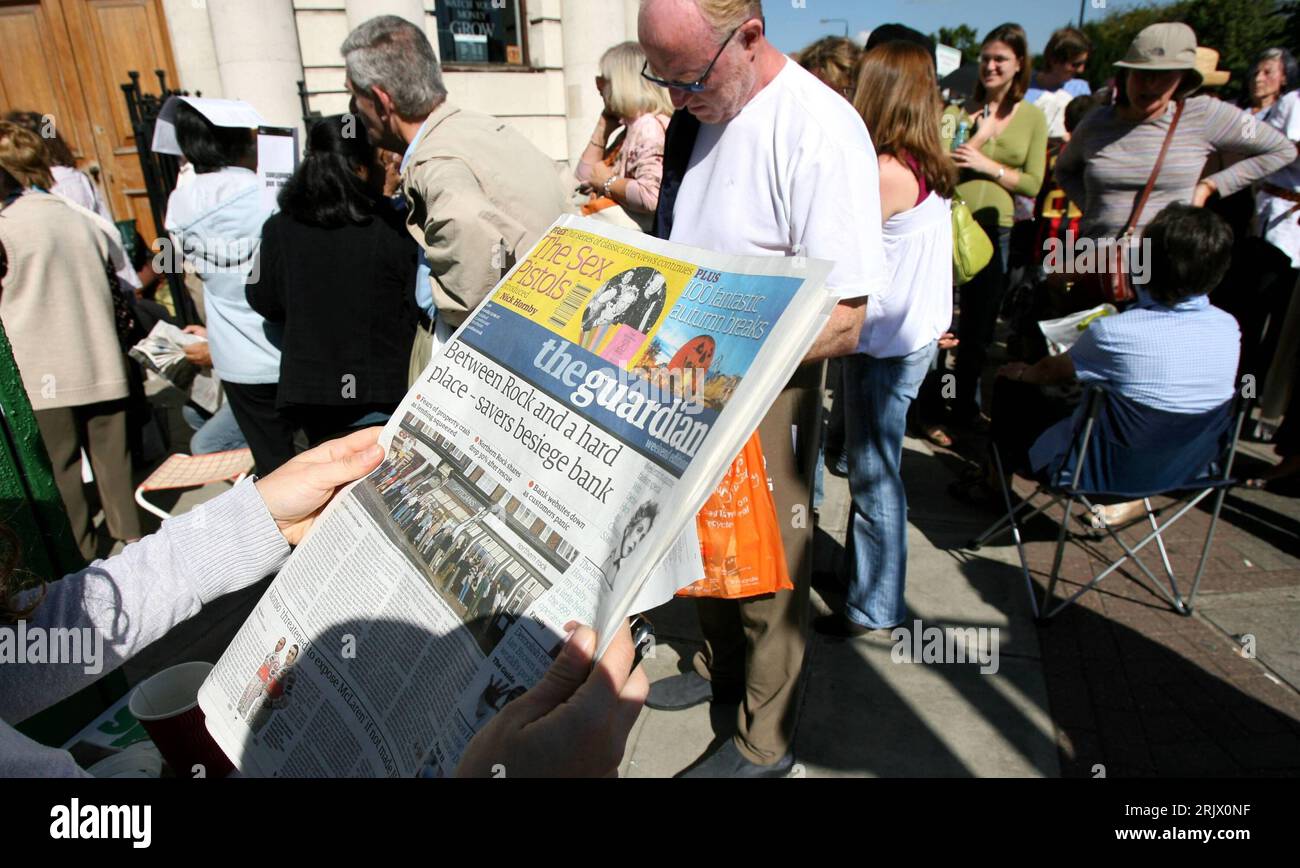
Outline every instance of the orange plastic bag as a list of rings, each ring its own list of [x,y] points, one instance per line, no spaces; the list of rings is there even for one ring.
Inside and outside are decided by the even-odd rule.
[[[737,599],[793,589],[788,573],[782,540],[759,435],[756,430],[697,516],[697,526],[705,572],[703,579],[679,591],[677,596]]]

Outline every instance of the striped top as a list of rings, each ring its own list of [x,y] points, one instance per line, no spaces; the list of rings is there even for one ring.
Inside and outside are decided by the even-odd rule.
[[[1091,111],[1076,130],[1055,165],[1058,183],[1083,210],[1082,234],[1089,237],[1118,237],[1123,231],[1138,196],[1146,184],[1173,117],[1174,105],[1172,101],[1164,115],[1153,121],[1135,123],[1121,118],[1113,105]],[[1171,203],[1190,203],[1209,154],[1216,151],[1247,155],[1245,159],[1208,177],[1224,198],[1296,160],[1296,147],[1269,125],[1259,123],[1237,107],[1208,96],[1189,97],[1162,170],[1138,223],[1139,230]]]

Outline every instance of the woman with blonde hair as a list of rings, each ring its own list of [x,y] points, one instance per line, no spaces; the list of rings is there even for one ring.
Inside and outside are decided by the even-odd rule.
[[[583,193],[590,194],[582,213],[590,215],[610,211],[617,206],[644,231],[652,230],[662,176],[665,135],[673,109],[666,90],[646,81],[640,74],[646,59],[638,43],[629,41],[610,48],[601,58],[596,84],[605,106],[576,172]]]
[[[952,240],[950,202],[956,183],[956,170],[940,140],[941,103],[933,62],[925,48],[912,42],[894,41],[881,44],[862,56],[853,102],[870,132],[878,154],[886,268],[885,291],[869,297],[857,353],[844,358],[844,392],[849,479],[852,498],[850,529],[852,563],[844,612],[816,619],[814,629],[831,635],[854,636],[903,622],[907,547],[906,499],[900,475],[902,448],[909,408],[921,388],[952,317]]]
[[[848,38],[828,36],[811,43],[798,54],[797,60],[802,67],[815,75],[818,79],[851,101],[854,96],[855,70],[862,56],[862,50]]]

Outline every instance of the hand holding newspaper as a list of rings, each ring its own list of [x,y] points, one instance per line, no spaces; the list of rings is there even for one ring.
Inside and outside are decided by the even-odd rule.
[[[199,698],[213,736],[244,774],[298,776],[442,776],[452,772],[470,739],[494,714],[540,679],[563,645],[564,625],[573,619],[596,627],[602,653],[623,618],[661,603],[702,575],[693,519],[826,323],[836,300],[822,288],[831,264],[799,258],[725,256],[666,242],[581,217],[559,219],[434,356],[381,435],[387,456],[377,470],[336,497],[280,573],[206,681]]]
[[[147,336],[130,349],[129,355],[149,369],[183,391],[188,390],[193,401],[211,414],[221,407],[217,383],[211,372],[200,370],[188,361],[184,351],[185,347],[197,343],[203,343],[206,339],[197,335],[188,333],[169,323],[159,320],[153,327]]]

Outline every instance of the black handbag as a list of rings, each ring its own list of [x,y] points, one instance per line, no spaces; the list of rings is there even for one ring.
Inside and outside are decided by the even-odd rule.
[[[137,316],[133,302],[121,289],[121,283],[110,261],[105,266],[113,307],[115,328],[122,351],[126,353],[146,336]]]

